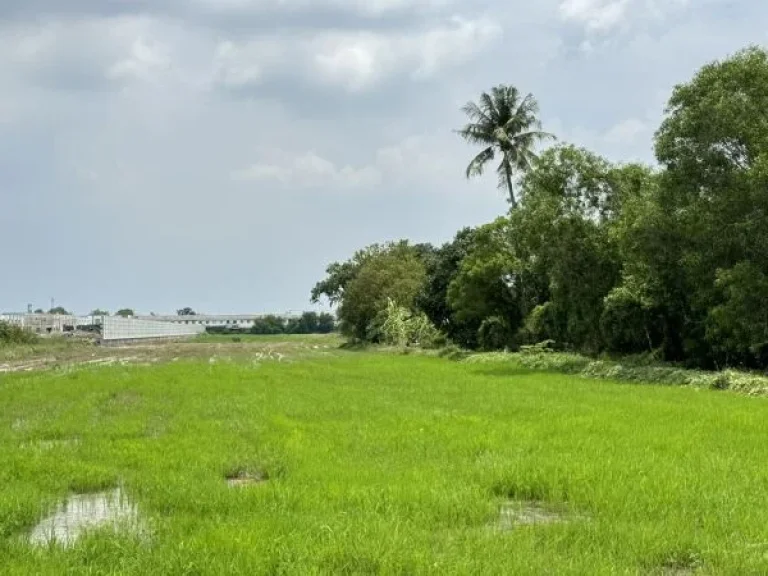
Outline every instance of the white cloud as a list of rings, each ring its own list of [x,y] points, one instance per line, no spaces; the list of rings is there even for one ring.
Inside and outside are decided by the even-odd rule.
[[[618,28],[629,28],[641,22],[652,20],[660,21],[665,19],[676,10],[689,5],[689,0],[560,0],[559,11],[562,19],[582,25],[588,32],[597,33],[605,33]]]
[[[311,188],[322,187],[340,187],[345,189],[360,188],[367,188],[378,185],[381,180],[381,174],[375,166],[366,166],[358,168],[347,165],[340,168],[330,161],[320,156],[312,150],[303,154],[292,157],[282,153],[283,158],[273,162],[258,162],[244,169],[236,170],[231,173],[231,178],[236,181],[246,182],[265,181],[276,181],[287,187]]]
[[[311,37],[303,33],[264,37],[258,40],[243,42],[225,41],[219,45],[214,64],[214,82],[225,87],[241,87],[261,82],[270,75],[308,77],[317,83],[342,87],[351,92],[367,90],[396,75],[407,75],[413,78],[429,78],[446,69],[465,63],[487,48],[502,32],[496,23],[483,18],[471,20],[456,17],[445,23],[425,30],[396,32],[344,31],[326,31]]]
[[[626,16],[631,0],[563,0],[560,5],[560,14],[566,20],[574,21],[584,25],[588,30],[603,31],[613,28],[622,22]]]
[[[279,11],[296,12],[309,9],[318,9],[325,10],[332,9],[351,12],[367,16],[380,16],[385,14],[409,11],[428,11],[447,7],[455,3],[455,0],[188,0],[190,5],[208,13],[237,15],[252,14],[256,15]]]
[[[376,163],[382,172],[391,178],[404,180],[415,179],[432,180],[443,177],[454,177],[452,167],[458,166],[457,159],[454,146],[446,145],[444,135],[411,135],[396,143],[379,148],[376,153]]]
[[[4,62],[9,68],[9,74],[49,86],[54,85],[67,86],[73,84],[86,88],[106,82],[120,82],[132,80],[150,80],[154,74],[166,71],[171,65],[170,47],[154,38],[171,36],[169,27],[153,19],[139,16],[122,16],[110,18],[87,18],[71,20],[53,20],[41,25],[8,23],[0,29],[0,49],[5,56]]]
[[[610,144],[634,144],[641,136],[645,137],[650,131],[650,125],[646,122],[635,118],[631,118],[620,122],[613,126],[604,134],[603,139]]]
[[[154,72],[167,69],[170,65],[170,58],[167,47],[156,43],[148,44],[141,35],[132,44],[129,55],[125,58],[119,60],[109,67],[106,73],[107,78],[119,80],[132,78],[145,80],[149,79]]]
[[[214,81],[226,87],[235,88],[255,84],[262,80],[266,65],[273,62],[273,58],[267,56],[273,52],[272,45],[266,42],[255,42],[240,44],[236,44],[230,41],[225,41],[218,46],[214,57]]]

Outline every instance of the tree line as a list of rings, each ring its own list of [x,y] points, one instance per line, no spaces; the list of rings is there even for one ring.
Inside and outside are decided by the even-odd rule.
[[[213,334],[237,334],[248,333],[260,335],[303,334],[329,334],[335,330],[336,324],[334,316],[328,313],[318,313],[312,311],[303,313],[299,318],[286,318],[275,315],[268,315],[255,319],[253,325],[247,329],[234,327],[218,326],[211,326],[206,328],[207,332]]]
[[[509,349],[542,342],[590,354],[648,354],[654,358],[708,368],[728,366],[768,368],[768,70],[768,52],[754,46],[701,68],[691,80],[675,87],[654,140],[657,165],[615,164],[583,148],[559,142],[536,155],[535,144],[551,137],[540,130],[535,99],[509,86],[499,86],[464,108],[471,122],[457,132],[469,142],[484,147],[467,168],[468,178],[480,174],[489,162],[498,160],[499,185],[509,193],[510,213],[486,225],[460,230],[453,240],[439,247],[400,240],[361,248],[348,261],[331,264],[310,295],[315,302],[324,298],[337,308],[341,331],[352,339],[371,342],[386,341],[395,312],[406,322],[428,320],[439,335],[468,349]]]

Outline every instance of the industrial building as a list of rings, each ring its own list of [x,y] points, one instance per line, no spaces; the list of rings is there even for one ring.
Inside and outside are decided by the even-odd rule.
[[[5,313],[0,315],[0,320],[8,323],[31,331],[38,334],[55,333],[59,333],[74,329],[80,326],[92,324],[91,317],[80,317],[72,315],[46,314],[18,313]]]
[[[167,322],[177,324],[192,325],[208,327],[236,328],[247,329],[253,326],[256,321],[265,317],[267,315],[249,315],[193,315],[181,316],[177,315],[151,316],[136,316],[137,319]],[[300,315],[287,314],[277,315],[285,319],[298,318]]]
[[[137,316],[124,319],[112,316],[86,316],[22,313],[0,313],[0,320],[32,331],[38,334],[54,334],[72,331],[84,326],[102,326],[103,339],[110,339],[110,333],[133,334],[144,333],[157,336],[188,335],[203,332],[207,327],[212,327],[247,330],[252,327],[257,320],[267,315],[163,315]],[[279,316],[285,319],[298,318],[296,314],[284,314]],[[139,336],[125,336],[119,338],[115,335],[115,339],[131,339]]]

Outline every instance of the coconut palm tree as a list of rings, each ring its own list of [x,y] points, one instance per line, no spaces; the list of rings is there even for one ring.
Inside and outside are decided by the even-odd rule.
[[[541,125],[537,117],[538,105],[531,93],[523,98],[515,87],[507,85],[500,85],[491,89],[490,94],[485,92],[480,96],[479,103],[469,102],[461,109],[471,120],[465,127],[457,131],[459,135],[471,144],[480,144],[486,147],[470,162],[466,170],[467,178],[481,175],[489,162],[500,156],[501,161],[497,169],[499,188],[507,190],[512,208],[517,207],[518,201],[515,196],[512,177],[517,173],[524,173],[529,169],[536,158],[533,146],[541,140],[555,138],[550,134],[541,131]]]

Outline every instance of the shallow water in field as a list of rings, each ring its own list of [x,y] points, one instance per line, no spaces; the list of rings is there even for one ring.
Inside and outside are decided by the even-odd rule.
[[[29,540],[33,545],[47,545],[54,542],[67,546],[71,546],[88,531],[108,527],[116,530],[122,526],[134,534],[139,531],[138,507],[118,488],[112,491],[88,494],[76,494],[71,496],[50,515],[42,520],[31,532]]]
[[[577,520],[583,520],[584,517],[574,515],[547,507],[543,503],[532,501],[510,501],[503,504],[500,510],[497,528],[503,530],[508,530],[522,526],[532,526],[565,523]]]

